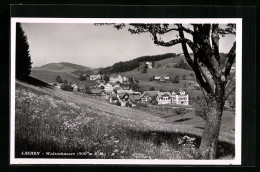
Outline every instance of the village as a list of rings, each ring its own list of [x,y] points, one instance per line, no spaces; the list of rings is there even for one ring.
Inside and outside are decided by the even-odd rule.
[[[86,77],[83,81],[79,80],[71,84],[71,91],[75,91],[84,92],[90,95],[95,98],[108,100],[112,104],[120,106],[127,106],[129,107],[136,106],[136,104],[141,103],[156,105],[189,105],[189,95],[185,91],[181,89],[170,92],[170,91],[166,92],[157,90],[149,90],[141,92],[137,91],[133,89],[133,85],[139,82],[134,78],[128,78],[119,74],[114,74],[109,76],[109,81],[104,81],[104,75],[97,74],[95,75],[90,75]],[[153,79],[159,82],[167,82],[171,78],[167,76],[155,76]],[[55,87],[61,89],[64,85],[64,83],[50,83]],[[93,83],[88,87],[84,84],[89,82]]]

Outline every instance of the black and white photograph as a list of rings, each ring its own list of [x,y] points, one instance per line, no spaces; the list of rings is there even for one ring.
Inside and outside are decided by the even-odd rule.
[[[11,103],[10,164],[163,164],[180,164],[241,165],[241,133],[242,55],[242,19],[238,18],[170,19],[146,19],[64,18],[11,18]]]

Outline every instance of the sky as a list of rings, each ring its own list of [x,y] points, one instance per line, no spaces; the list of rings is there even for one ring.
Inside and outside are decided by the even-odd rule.
[[[149,33],[135,34],[128,32],[127,27],[119,31],[111,26],[96,26],[92,24],[88,24],[80,23],[82,24],[68,23],[22,23],[23,30],[27,36],[30,50],[31,60],[33,62],[32,67],[38,67],[50,63],[68,62],[94,68],[104,67],[112,65],[117,62],[130,60],[141,56],[162,54],[167,53],[183,53],[180,44],[169,47],[158,46],[154,44]],[[220,52],[227,53],[232,46],[236,36],[228,35],[220,38]],[[170,32],[161,37],[166,41],[177,38],[177,32]],[[189,38],[187,33],[187,38]]]

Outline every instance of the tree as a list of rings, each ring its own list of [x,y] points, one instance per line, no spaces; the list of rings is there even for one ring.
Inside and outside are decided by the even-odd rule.
[[[171,81],[174,83],[179,83],[179,75],[176,75],[174,79]]]
[[[63,83],[63,80],[62,80],[60,75],[58,75],[55,80],[56,80],[57,83]]]
[[[27,39],[27,37],[24,32],[22,28],[21,23],[17,23],[16,26],[16,76],[21,75],[30,75],[32,62],[31,63],[31,58],[29,49],[29,45]]]
[[[150,87],[149,91],[150,90],[151,91],[155,91],[155,88],[154,87]]]
[[[234,42],[224,61],[220,59],[219,50],[219,43],[220,35],[224,36],[228,34],[236,35],[236,24],[228,24],[221,28],[218,23],[212,24],[190,24],[189,26],[185,26],[178,24],[129,24],[128,31],[132,34],[150,33],[154,43],[159,46],[170,47],[179,44],[181,44],[185,58],[188,64],[194,72],[197,80],[203,90],[208,105],[210,104],[208,113],[207,113],[205,126],[203,131],[199,154],[203,159],[215,159],[218,146],[218,140],[221,122],[221,119],[225,102],[230,94],[235,88],[227,84],[230,79],[230,71],[236,56],[236,42]],[[171,32],[179,33],[178,34],[177,38],[175,37],[169,41],[164,41],[161,36]],[[120,29],[127,26],[126,24],[112,24],[115,28]],[[193,52],[193,57],[191,57],[188,48]]]
[[[108,75],[105,74],[103,79],[107,82],[110,80]]]
[[[85,75],[84,77],[82,72],[79,77],[79,81],[80,79],[82,81],[86,79]]]
[[[64,84],[61,86],[61,90],[62,89],[66,91],[73,91],[73,86],[72,88],[70,84]]]
[[[143,73],[147,73],[148,65],[146,63],[143,68],[143,72],[142,70]]]

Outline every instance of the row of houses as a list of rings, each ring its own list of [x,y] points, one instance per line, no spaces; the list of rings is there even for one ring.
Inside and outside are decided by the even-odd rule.
[[[151,100],[155,100],[157,101],[159,105],[172,104],[185,105],[189,105],[189,95],[184,92],[186,91],[181,90],[178,92],[174,92],[176,91],[171,92],[167,92],[151,91],[146,91],[140,96],[141,102],[150,102]]]
[[[127,82],[130,80],[125,76],[117,75],[113,74],[115,75],[110,75],[109,78],[109,82],[111,83],[115,83],[119,82],[120,83]],[[89,78],[91,80],[102,80],[103,78],[103,76],[99,74],[95,75],[90,75]]]
[[[146,103],[151,103],[153,100],[157,102],[158,105],[174,104],[179,105],[189,105],[189,95],[185,93],[186,92],[181,90],[178,92],[170,92],[150,91],[146,91],[141,94],[140,92],[122,92],[116,93],[113,91],[109,92],[101,89],[94,89],[93,91],[92,89],[90,95],[97,98],[105,99],[109,100],[110,103],[117,103],[119,102],[121,106],[126,106],[127,103],[133,104],[133,105],[139,102]]]

